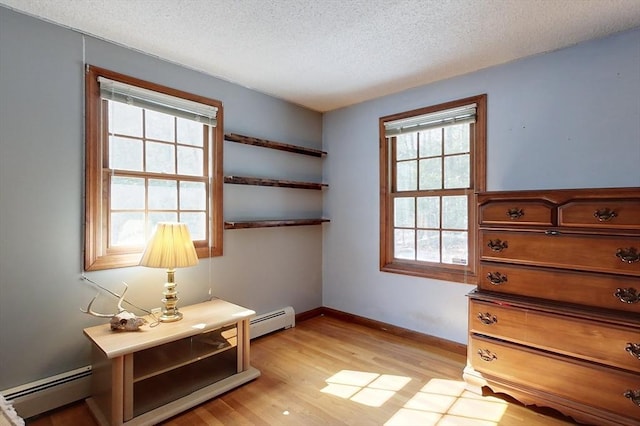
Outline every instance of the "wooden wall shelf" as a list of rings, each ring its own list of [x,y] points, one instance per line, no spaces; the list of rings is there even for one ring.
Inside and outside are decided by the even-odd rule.
[[[316,157],[323,157],[328,154],[323,151],[279,142],[231,133],[232,134],[225,134],[225,140],[245,144],[300,154]],[[322,190],[327,184],[319,183],[243,176],[224,176],[224,183],[247,185],[279,187],[318,190]],[[312,219],[284,219],[262,220],[230,221],[224,221],[224,229],[246,229],[257,228],[301,226],[318,225],[329,221],[328,219],[318,218]]]
[[[279,220],[263,220],[241,221],[225,221],[224,226],[225,229],[249,229],[256,228],[275,227],[316,225],[331,221],[328,219],[324,219],[301,219]]]
[[[320,190],[328,186],[327,184],[319,183],[295,181],[276,179],[272,179],[241,176],[224,176],[224,183],[234,184],[251,185],[262,186],[281,187],[305,189]]]
[[[225,140],[245,144],[279,150],[300,154],[313,156],[316,157],[324,157],[327,153],[323,151],[289,144],[251,137],[232,133],[230,134],[225,134]]]

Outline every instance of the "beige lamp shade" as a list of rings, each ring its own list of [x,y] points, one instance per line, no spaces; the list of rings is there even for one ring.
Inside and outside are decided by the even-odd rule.
[[[187,225],[183,223],[174,223],[162,222],[157,224],[155,231],[148,244],[144,252],[139,264],[143,266],[151,267],[172,269],[191,266],[198,264],[198,257],[188,229]]]

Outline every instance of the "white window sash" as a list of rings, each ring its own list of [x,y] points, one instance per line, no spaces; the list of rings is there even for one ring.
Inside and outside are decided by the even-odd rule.
[[[217,122],[216,118],[218,109],[217,107],[173,96],[163,93],[141,88],[117,81],[108,79],[101,76],[97,78],[100,85],[101,98],[155,111],[198,122],[212,126],[216,126]]]
[[[464,106],[422,115],[409,117],[384,123],[385,129],[385,136],[388,137],[421,131],[453,125],[465,123],[474,123],[476,118],[476,110],[477,106],[475,103]]]

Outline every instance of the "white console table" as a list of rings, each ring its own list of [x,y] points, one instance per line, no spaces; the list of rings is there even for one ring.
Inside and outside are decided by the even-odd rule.
[[[86,400],[97,421],[102,425],[147,425],[156,423],[239,386],[258,377],[261,373],[250,365],[249,320],[256,312],[218,299],[180,308],[184,317],[181,321],[160,324],[155,327],[145,325],[135,332],[111,331],[109,324],[88,328],[83,331],[92,343],[92,396]]]

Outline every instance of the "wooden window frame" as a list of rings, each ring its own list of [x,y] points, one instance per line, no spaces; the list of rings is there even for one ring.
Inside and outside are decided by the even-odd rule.
[[[486,131],[487,95],[484,94],[387,116],[379,118],[380,178],[380,271],[471,284],[477,284],[478,259],[475,254],[477,241],[476,193],[486,191]],[[395,166],[392,137],[385,137],[385,123],[464,106],[473,103],[477,105],[475,124],[471,124],[470,171],[470,188],[465,191],[468,195],[468,261],[466,266],[443,264],[412,260],[396,259],[394,255],[394,204],[395,194],[402,196],[433,195],[450,195],[461,190],[429,190],[394,192],[392,185]]]
[[[108,204],[109,191],[103,180],[106,158],[102,132],[102,101],[98,80],[99,76],[134,86],[212,106],[217,107],[217,123],[212,132],[213,138],[208,147],[204,146],[204,154],[209,156],[209,170],[210,178],[208,197],[209,216],[207,220],[207,228],[208,240],[194,242],[199,259],[222,255],[223,229],[223,142],[224,138],[223,123],[223,105],[220,101],[160,85],[101,68],[87,65],[85,79],[85,227],[84,270],[89,271],[133,266],[137,266],[145,246],[118,248],[107,248],[109,228],[108,215]],[[162,174],[151,174],[141,173],[142,176],[161,178]]]

